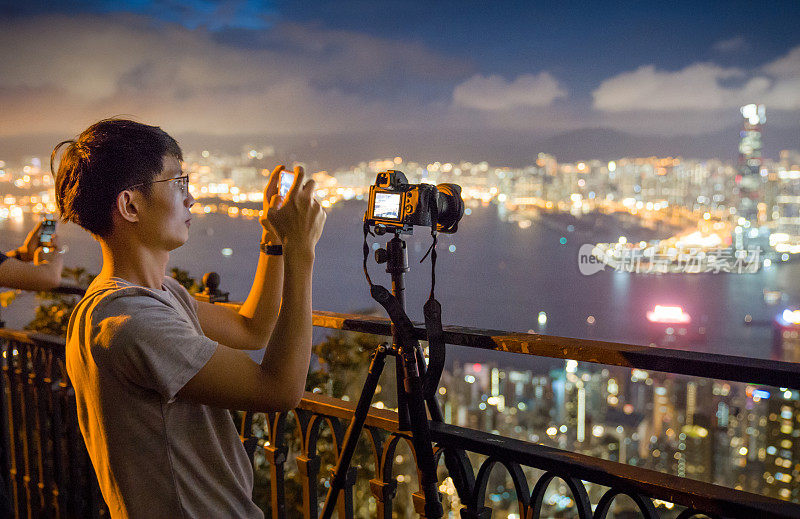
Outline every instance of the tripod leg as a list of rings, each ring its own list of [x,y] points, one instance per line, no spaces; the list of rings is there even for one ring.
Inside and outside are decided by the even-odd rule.
[[[464,450],[458,449],[448,449],[443,452],[446,467],[462,502],[468,503],[472,497],[472,490],[474,487],[475,481],[471,463]],[[444,419],[435,394],[424,397],[431,420],[435,422],[443,423]],[[426,375],[426,371],[424,357],[421,348],[417,348],[417,361],[419,366],[420,376],[424,380]]]
[[[402,389],[403,385],[404,369],[403,362],[401,356],[397,354],[396,361],[395,371],[397,382],[398,414],[399,431],[411,431],[411,420],[409,416],[406,393]]]
[[[388,348],[386,344],[381,344],[375,349],[367,376],[352,419],[346,431],[338,462],[334,470],[329,490],[325,500],[321,516],[324,519],[330,519],[335,509],[339,494],[347,482],[347,475],[357,443],[368,413],[379,380],[384,366]]]
[[[471,463],[463,449],[445,449],[443,453],[446,468],[449,475],[452,480],[461,502],[468,505],[471,501],[475,484],[475,478]],[[431,417],[433,422],[445,423],[442,414],[435,396],[431,396],[427,403]]]
[[[411,423],[412,439],[420,475],[420,482],[425,497],[424,510],[417,510],[424,518],[440,518],[444,514],[437,486],[436,467],[424,399],[422,389],[422,380],[419,375],[417,366],[416,351],[411,347],[400,353],[403,359],[405,377],[403,387],[405,393]]]

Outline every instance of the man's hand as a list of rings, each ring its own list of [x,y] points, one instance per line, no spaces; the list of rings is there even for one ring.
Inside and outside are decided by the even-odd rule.
[[[58,240],[53,234],[53,245],[45,252],[43,247],[35,248],[32,255],[32,262],[25,262],[14,259],[3,262],[0,266],[0,285],[27,290],[49,290],[58,286],[61,282],[61,275],[63,268],[63,255],[59,253]]]
[[[276,245],[281,243],[279,236],[273,228],[268,218],[268,214],[272,205],[273,198],[277,198],[276,206],[280,207],[283,201],[280,195],[278,186],[280,181],[281,174],[285,169],[284,165],[280,165],[273,169],[263,195],[263,210],[259,220],[263,228],[262,239],[262,243],[269,243]]]
[[[40,246],[35,248],[32,259],[35,265],[50,264],[57,263],[59,266],[62,262],[63,253],[61,252],[60,240],[57,234],[52,234],[52,240],[49,246],[45,247]]]
[[[268,222],[285,247],[289,247],[303,253],[311,253],[312,258],[315,246],[321,235],[327,215],[314,197],[315,180],[305,181],[303,168],[297,165],[294,170],[295,176],[294,181],[283,201],[277,193],[273,195],[266,213]],[[278,167],[273,173],[270,183],[276,186],[281,167]]]
[[[22,245],[16,249],[16,258],[22,261],[29,262],[34,261],[34,254],[38,246],[43,222],[39,222],[28,234]]]

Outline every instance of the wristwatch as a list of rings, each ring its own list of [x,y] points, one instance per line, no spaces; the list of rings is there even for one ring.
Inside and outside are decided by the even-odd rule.
[[[261,243],[260,248],[262,252],[268,255],[276,255],[274,256],[282,255],[282,244],[275,244]]]

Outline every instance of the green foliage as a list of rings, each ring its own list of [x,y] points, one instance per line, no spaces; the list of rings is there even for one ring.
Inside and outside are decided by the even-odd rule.
[[[16,297],[17,291],[13,290],[8,291],[0,292],[0,307],[5,308],[9,306],[13,302]]]
[[[81,297],[77,295],[48,292],[38,292],[36,296],[40,302],[35,311],[34,319],[26,325],[25,329],[62,337],[66,337],[67,327],[70,315]],[[62,277],[73,285],[77,286],[85,290],[96,276],[88,273],[84,268],[77,267],[75,268],[63,268]]]
[[[319,367],[309,371],[306,387],[306,391],[316,391],[338,398],[345,396],[354,397],[360,393],[360,384],[354,388],[353,383],[359,379],[359,375],[365,375],[370,361],[370,356],[376,345],[376,338],[369,335],[351,332],[337,332],[330,335],[323,341],[313,347]]]
[[[202,287],[198,284],[196,280],[190,276],[188,272],[177,267],[173,267],[170,272],[170,276],[176,280],[192,295],[201,291]]]

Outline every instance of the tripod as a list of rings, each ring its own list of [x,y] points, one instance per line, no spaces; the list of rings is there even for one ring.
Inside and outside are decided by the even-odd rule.
[[[373,354],[368,373],[351,422],[345,434],[339,460],[335,469],[321,515],[322,519],[331,519],[339,494],[344,487],[348,470],[388,354],[395,356],[397,378],[399,427],[400,431],[410,431],[418,465],[425,502],[425,518],[438,518],[444,515],[437,487],[436,467],[426,409],[426,403],[434,420],[442,421],[441,412],[434,396],[430,396],[426,399],[423,395],[423,378],[425,374],[425,362],[418,342],[392,320],[392,345],[380,344]],[[386,263],[386,272],[392,276],[392,293],[404,311],[405,304],[403,276],[409,269],[405,242],[399,237],[399,231],[387,244],[386,248],[376,250],[376,260],[380,263]]]

